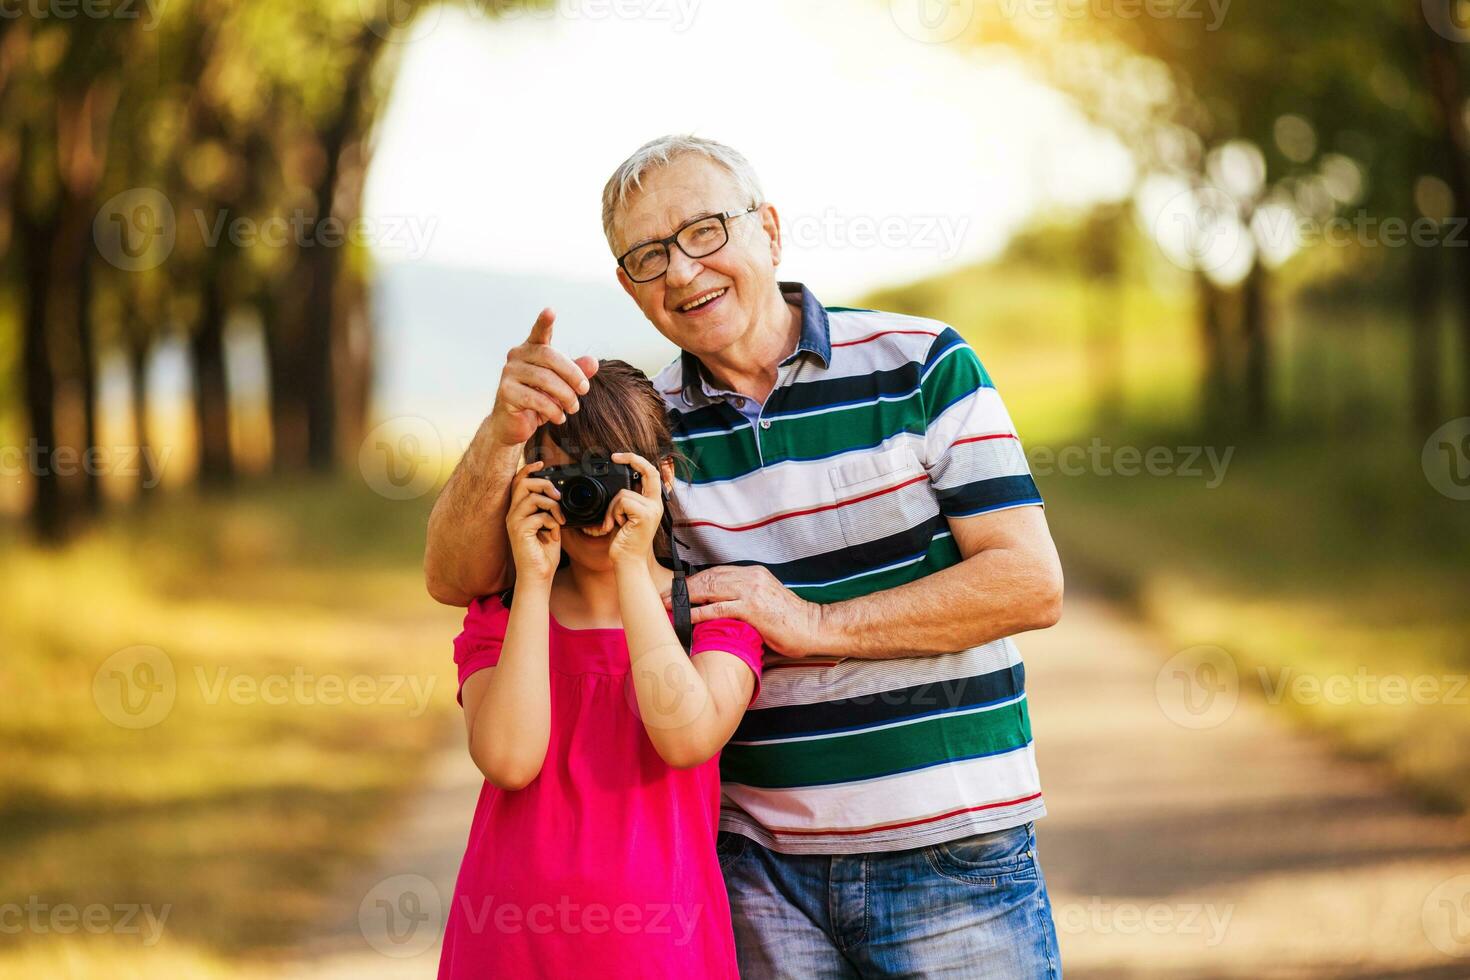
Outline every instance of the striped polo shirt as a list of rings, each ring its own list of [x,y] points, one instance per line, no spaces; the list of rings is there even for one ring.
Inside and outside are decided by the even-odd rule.
[[[825,604],[893,588],[955,564],[962,559],[946,520],[1041,503],[1013,423],[975,352],[952,328],[935,321],[868,310],[823,307],[801,283],[781,283],[783,294],[803,311],[799,346],[779,366],[776,386],[758,413],[741,413],[734,394],[711,387],[696,357],[686,352],[655,379],[670,410],[681,463],[672,504],[681,553],[694,568],[760,563],[803,599]],[[784,853],[856,853],[916,847],[1022,824],[1044,813],[1027,709],[1023,666],[1014,642],[1003,639],[950,654],[874,659],[815,657],[778,660],[764,670],[760,693],[721,756],[722,826]]]

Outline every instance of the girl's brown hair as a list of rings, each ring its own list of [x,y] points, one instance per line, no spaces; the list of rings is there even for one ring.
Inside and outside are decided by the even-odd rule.
[[[679,457],[673,442],[667,407],[646,373],[621,360],[601,358],[597,372],[589,379],[589,391],[579,398],[579,409],[560,424],[545,423],[537,429],[527,447],[527,460],[536,461],[547,439],[579,464],[589,454],[609,456],[615,452],[634,452],[658,467],[664,459]],[[660,529],[655,545],[655,554],[668,554],[665,531]]]

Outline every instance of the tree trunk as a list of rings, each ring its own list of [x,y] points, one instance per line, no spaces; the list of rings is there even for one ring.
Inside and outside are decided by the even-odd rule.
[[[200,320],[191,338],[191,354],[199,455],[199,480],[201,484],[215,487],[227,484],[233,479],[233,464],[230,447],[230,416],[224,347],[225,312],[218,281],[217,259],[210,259],[206,267],[205,280],[201,288],[201,307]]]
[[[1266,295],[1267,273],[1261,262],[1256,259],[1242,286],[1241,324],[1244,347],[1244,388],[1245,418],[1248,429],[1255,433],[1265,432],[1271,424],[1271,361],[1268,300]]]
[[[1231,422],[1230,402],[1231,390],[1229,359],[1221,307],[1222,299],[1220,291],[1203,272],[1197,272],[1195,278],[1203,366],[1201,382],[1201,418],[1206,433],[1215,434],[1227,429]]]
[[[264,331],[269,371],[269,392],[272,433],[272,467],[277,476],[306,469],[308,455],[307,412],[301,375],[300,332],[302,326],[298,313],[285,313],[274,291],[266,290],[256,299]],[[286,275],[282,281],[282,288],[290,295],[299,281],[296,275]]]
[[[1446,160],[1445,175],[1454,197],[1456,214],[1462,217],[1470,215],[1470,139],[1462,109],[1465,103],[1457,46],[1436,31],[1415,2],[1416,20],[1421,24],[1426,51],[1426,63],[1431,100],[1435,107],[1441,145]],[[1464,414],[1470,414],[1470,249],[1455,249],[1455,259],[1459,265],[1458,274],[1452,277],[1458,287],[1459,320],[1461,333],[1460,354],[1461,384],[1459,410]]]
[[[138,483],[136,501],[146,501],[157,486],[162,473],[155,469],[149,430],[150,402],[148,378],[150,346],[136,323],[130,323],[129,335],[132,339],[129,351],[129,368],[135,444],[138,458]]]
[[[341,264],[341,247],[326,247],[319,242],[301,252],[307,275],[303,345],[306,405],[308,420],[308,458],[312,469],[328,470],[336,465],[338,434],[338,389],[334,367],[336,339],[343,326],[336,317],[335,296]],[[371,29],[363,29],[354,43],[355,56],[343,80],[341,100],[335,114],[321,131],[321,147],[326,164],[314,188],[316,219],[321,222],[337,213],[334,207],[346,149],[359,138],[364,120],[371,71],[383,38]]]
[[[78,348],[76,365],[81,388],[84,425],[84,459],[101,445],[98,415],[97,362],[94,324],[92,318],[93,272],[90,250],[84,246],[75,263],[76,289],[74,314]],[[87,512],[93,515],[100,514],[102,507],[101,476],[96,466],[85,464],[82,468],[84,484],[84,501]],[[90,245],[90,224],[86,231]]]
[[[56,443],[55,399],[56,385],[50,350],[48,326],[55,227],[34,220],[29,214],[20,213],[18,217],[20,252],[22,259],[22,367],[24,374],[24,399],[30,426],[30,441],[26,448],[32,476],[33,494],[29,516],[34,533],[43,543],[56,544],[63,538],[65,517],[60,483],[51,459]]]
[[[1408,280],[1410,288],[1411,346],[1409,389],[1411,421],[1414,432],[1422,435],[1435,429],[1441,422],[1439,383],[1439,249],[1420,248],[1414,250],[1410,258],[1410,273]]]
[[[1119,267],[1119,214],[1115,206],[1096,207],[1088,220],[1083,240],[1083,265],[1097,298],[1084,314],[1088,327],[1088,350],[1096,416],[1100,426],[1111,427],[1120,420],[1122,413],[1121,325]]]

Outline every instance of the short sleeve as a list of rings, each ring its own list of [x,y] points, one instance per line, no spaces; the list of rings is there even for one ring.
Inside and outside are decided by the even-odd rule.
[[[691,657],[704,651],[717,650],[732,654],[747,664],[754,674],[754,686],[751,699],[751,704],[758,698],[761,687],[763,641],[759,632],[744,621],[730,619],[714,619],[694,625],[690,653]]]
[[[509,619],[509,611],[497,594],[476,599],[470,605],[464,620],[462,631],[454,640],[454,659],[458,669],[458,678],[461,691],[469,676],[481,669],[495,666],[498,662]],[[462,705],[462,694],[456,697]]]
[[[946,327],[935,339],[927,353],[920,386],[925,415],[924,464],[942,512],[947,517],[967,517],[998,510],[1042,503],[1017,432],[1004,404],[974,350],[952,328]]]

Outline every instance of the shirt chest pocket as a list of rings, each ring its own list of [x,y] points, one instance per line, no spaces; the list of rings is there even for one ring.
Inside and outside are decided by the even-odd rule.
[[[911,529],[934,517],[939,511],[927,473],[910,447],[901,446],[879,453],[861,454],[828,469],[828,474],[836,499],[840,526],[847,546],[859,546],[873,543]]]

